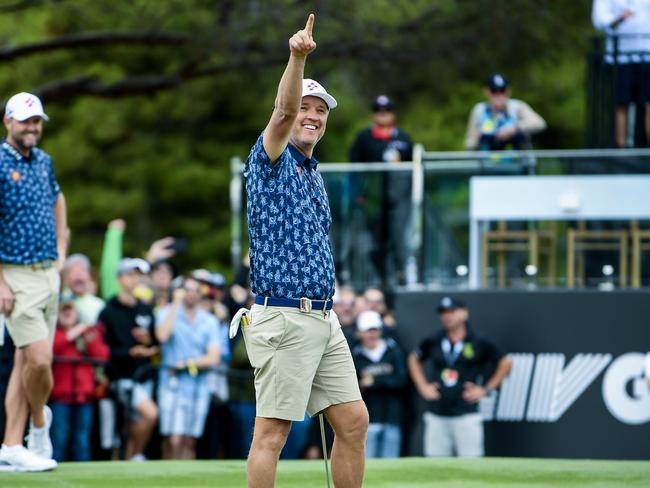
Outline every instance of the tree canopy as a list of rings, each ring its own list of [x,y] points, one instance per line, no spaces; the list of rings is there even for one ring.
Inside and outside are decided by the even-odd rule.
[[[21,90],[41,95],[51,120],[46,126],[42,147],[54,157],[58,178],[68,200],[73,250],[89,254],[97,262],[106,223],[119,216],[128,222],[125,253],[138,255],[151,240],[166,235],[186,236],[191,246],[179,264],[226,270],[229,266],[229,161],[232,156],[244,157],[269,118],[278,82],[288,56],[287,38],[302,26],[309,11],[317,15],[313,34],[318,46],[308,62],[306,75],[320,80],[338,98],[340,105],[329,119],[328,134],[316,150],[321,161],[346,161],[348,148],[358,130],[369,123],[370,101],[381,92],[395,98],[400,124],[429,150],[460,150],[470,107],[482,98],[481,84],[491,71],[502,71],[510,77],[514,96],[526,100],[549,122],[549,130],[535,142],[542,147],[580,147],[583,141],[585,60],[590,34],[590,1],[460,0],[312,0],[241,0],[13,0],[0,3],[0,88],[4,99]]]

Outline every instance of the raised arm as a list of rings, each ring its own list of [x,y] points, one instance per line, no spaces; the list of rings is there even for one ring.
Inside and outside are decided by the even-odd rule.
[[[288,144],[291,130],[299,112],[302,96],[302,82],[304,74],[304,68],[307,56],[317,47],[312,36],[314,20],[314,15],[310,14],[304,28],[292,36],[289,41],[290,55],[288,63],[279,84],[273,112],[264,133],[263,142],[264,148],[271,161],[275,163]]]

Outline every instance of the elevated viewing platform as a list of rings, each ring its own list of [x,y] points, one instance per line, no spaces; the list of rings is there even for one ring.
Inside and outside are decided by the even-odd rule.
[[[381,286],[387,289],[438,290],[453,289],[502,288],[518,289],[595,287],[603,290],[650,286],[650,213],[647,208],[650,194],[650,149],[604,149],[536,150],[493,152],[430,152],[416,145],[413,161],[397,163],[320,163],[319,167],[327,186],[333,218],[331,237],[339,281],[359,289],[371,286]],[[231,167],[232,255],[233,263],[238,263],[246,251],[245,194],[241,160],[233,158]],[[490,194],[475,192],[485,186],[489,182]],[[496,199],[500,194],[499,209],[491,215]]]

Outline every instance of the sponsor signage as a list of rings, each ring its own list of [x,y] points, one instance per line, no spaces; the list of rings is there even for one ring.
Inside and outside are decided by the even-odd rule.
[[[450,294],[466,302],[470,311],[470,325],[478,335],[485,336],[510,355],[514,368],[499,390],[482,400],[480,409],[485,421],[487,455],[583,458],[650,459],[650,389],[644,374],[644,357],[650,348],[650,293],[643,291],[619,290],[609,292],[587,291],[468,291]],[[398,338],[408,353],[425,337],[441,328],[435,309],[443,293],[407,292],[395,296],[395,309],[398,321]],[[408,455],[421,455],[421,424],[416,419],[407,429]],[[407,402],[407,418],[419,419],[427,405],[412,391],[413,402]]]

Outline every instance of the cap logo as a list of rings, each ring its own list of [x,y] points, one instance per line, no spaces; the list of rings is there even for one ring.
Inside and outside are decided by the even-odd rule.
[[[442,306],[445,307],[449,307],[452,305],[452,301],[450,297],[444,297],[441,302]]]
[[[34,98],[30,97],[26,99],[25,100],[24,104],[31,108],[34,104],[35,102]]]
[[[318,88],[318,84],[314,82],[310,82],[307,84],[307,88],[310,90],[316,90]]]

